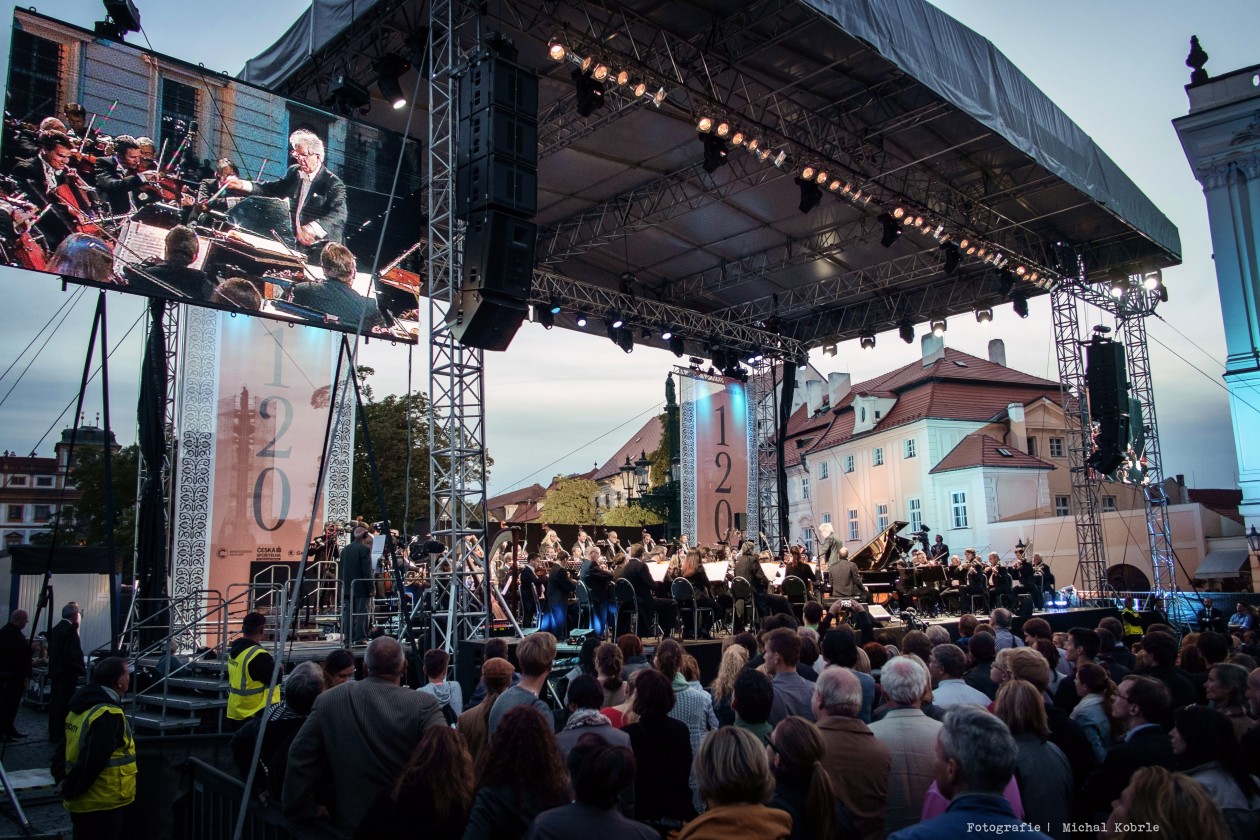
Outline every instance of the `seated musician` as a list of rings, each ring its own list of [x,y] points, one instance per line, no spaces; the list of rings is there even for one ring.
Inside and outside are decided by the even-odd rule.
[[[225,279],[216,286],[209,300],[214,305],[251,311],[260,311],[263,304],[263,299],[255,284],[246,278],[238,277]]]
[[[202,301],[211,299],[214,287],[205,271],[190,267],[198,254],[199,242],[192,228],[177,224],[165,236],[165,260],[147,260],[138,267],[128,267],[124,275],[129,286],[137,293],[158,297],[169,298],[173,295]]]
[[[232,191],[227,186],[227,180],[231,177],[239,177],[239,169],[230,159],[223,158],[216,161],[215,177],[200,181],[195,199],[194,211],[197,215],[197,223],[203,226],[212,226],[217,219],[224,218],[230,208],[229,193],[239,197],[239,191]]]
[[[307,249],[310,257],[326,242],[342,243],[347,216],[346,191],[344,183],[323,165],[325,151],[323,142],[316,134],[301,128],[290,135],[291,156],[297,161],[280,180],[269,182],[255,182],[232,176],[226,182],[229,188],[289,200],[295,234],[299,245]]]
[[[113,255],[106,243],[97,237],[80,233],[74,233],[62,241],[47,264],[47,271],[67,277],[74,277],[104,284],[114,283],[113,264]]]
[[[521,609],[521,626],[534,626],[540,615],[540,604],[545,587],[542,575],[542,557],[536,552],[529,552],[527,562],[520,567],[518,578],[518,592]]]
[[[51,203],[52,207],[44,213],[36,226],[43,235],[49,250],[54,249],[75,230],[74,220],[60,202],[51,199],[57,187],[67,183],[72,176],[68,164],[73,151],[73,144],[63,131],[45,131],[38,135],[38,153],[33,157],[16,164],[10,174],[20,192],[37,207],[42,209]]]
[[[551,562],[546,584],[547,614],[540,623],[540,628],[549,631],[559,639],[568,638],[569,616],[569,596],[576,591],[576,586],[561,562]]]
[[[946,570],[946,587],[941,593],[942,602],[946,611],[956,614],[962,614],[962,595],[966,584],[967,568],[963,565],[960,557],[956,554],[950,556]]]
[[[602,636],[609,622],[614,600],[612,589],[614,581],[612,574],[604,568],[602,553],[598,547],[591,545],[584,556],[575,551],[574,557],[583,556],[578,578],[586,585],[590,600],[592,629],[597,636]]]
[[[571,553],[576,556],[586,557],[589,551],[595,544],[584,529],[579,528],[576,540],[572,548]]]
[[[633,546],[630,560],[626,563],[621,576],[630,581],[635,591],[638,614],[638,635],[643,638],[648,635],[652,626],[653,612],[663,634],[668,634],[676,624],[677,606],[673,599],[656,596],[656,584],[645,562],[643,547],[637,543]],[[609,532],[610,541],[615,536],[615,532]]]
[[[1044,595],[1049,595],[1053,598],[1056,589],[1054,576],[1049,566],[1045,565],[1042,556],[1038,553],[1033,553],[1033,563],[1034,575],[1040,576],[1041,587],[1043,594],[1043,605],[1044,603]]]
[[[688,552],[683,562],[680,577],[687,580],[693,588],[696,607],[710,609],[712,613],[701,613],[700,638],[704,639],[711,638],[710,632],[713,621],[723,614],[723,608],[712,596],[711,585],[702,562],[700,551],[693,550]],[[685,624],[684,633],[688,630]]]
[[[653,537],[646,529],[642,529],[641,534],[641,542],[643,543],[645,551],[649,554],[654,553],[657,544]]]
[[[1043,595],[1040,582],[1036,580],[1036,574],[1033,562],[1027,557],[1024,549],[1016,547],[1015,551],[1016,561],[1015,575],[1018,581],[1014,588],[1016,597],[1023,594],[1028,594],[1032,600],[1035,609],[1039,610],[1043,608]]]
[[[764,615],[772,613],[792,614],[790,603],[786,597],[769,593],[770,583],[761,565],[763,557],[758,555],[752,542],[745,542],[734,562],[733,577],[743,577],[750,583],[758,611]],[[772,558],[767,551],[764,555],[764,562],[771,562]]]
[[[807,596],[812,597],[818,578],[814,571],[807,562],[804,553],[803,546],[793,545],[787,551],[787,557],[784,570],[784,576],[794,576],[802,580],[806,585]]]
[[[355,257],[346,246],[330,243],[324,247],[320,260],[325,277],[322,282],[307,282],[296,285],[292,292],[292,302],[303,307],[325,313],[327,318],[348,329],[356,329],[362,321],[364,331],[381,324],[382,320],[375,301],[360,295],[352,286],[356,270]]]
[[[141,152],[136,139],[128,135],[119,135],[114,138],[114,156],[98,159],[95,169],[95,187],[108,205],[111,215],[123,215],[137,209],[144,201],[137,198],[146,186],[157,183],[160,175],[154,170],[143,170]]]
[[[988,612],[990,608],[989,591],[987,576],[979,561],[975,549],[969,547],[964,554],[964,563],[968,570],[965,591],[965,607],[970,611],[974,612],[973,599],[977,597],[982,598],[983,612]]]
[[[988,581],[990,600],[994,606],[1013,605],[1013,579],[1009,570],[1002,566],[998,552],[989,552],[988,557],[988,564],[985,570]]]

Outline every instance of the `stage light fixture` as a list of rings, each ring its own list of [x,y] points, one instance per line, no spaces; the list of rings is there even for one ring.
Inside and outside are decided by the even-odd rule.
[[[578,312],[575,319],[576,325],[580,328],[585,328],[588,323],[588,318],[586,314],[581,312]]]
[[[899,323],[899,336],[906,344],[912,344],[915,339],[915,332],[913,323],[906,318]]]
[[[1022,265],[1018,265],[1015,270],[1016,275],[1022,278],[1027,272],[1027,268]]]
[[[630,79],[630,75],[628,71],[623,69],[618,72],[615,77],[615,83],[619,86],[623,86],[627,85]]]
[[[965,252],[967,256],[971,256],[975,254],[977,246],[973,244],[966,247]]]
[[[599,82],[604,82],[608,77],[611,69],[606,65],[602,63],[597,63],[592,71],[592,78]]]
[[[898,220],[904,219],[906,212],[903,207],[896,207],[892,212],[892,217]]]
[[[773,160],[773,165],[777,167],[782,167],[787,157],[786,152],[781,150],[775,156]]]
[[[749,152],[755,152],[759,149],[761,142],[759,138],[754,137],[749,140],[747,144],[747,148]]]
[[[548,54],[551,59],[558,62],[562,62],[568,54],[568,51],[564,44],[557,39],[552,38],[549,42],[548,47]]]
[[[807,180],[812,180],[814,177],[816,172],[815,167],[806,165],[800,174],[800,178]]]
[[[645,95],[647,90],[647,83],[641,80],[634,82],[632,89],[633,95],[636,97],[641,97]]]
[[[1125,288],[1121,281],[1117,280],[1112,282],[1110,289],[1111,296],[1118,299],[1123,297],[1125,292]]]
[[[552,315],[559,314],[562,310],[562,306],[560,301],[556,298],[552,298],[549,303],[549,309]]]
[[[697,130],[700,132],[708,132],[712,130],[713,124],[712,118],[705,116],[700,118],[697,124]]]
[[[983,308],[975,310],[975,316],[978,324],[985,326],[991,324],[993,317],[993,310],[990,308]]]
[[[669,336],[668,341],[671,352],[677,357],[683,357],[685,350],[685,340],[682,335],[675,333]]]
[[[617,334],[616,343],[627,354],[633,352],[634,346],[634,340],[632,330],[619,330]]]
[[[551,330],[554,326],[554,314],[550,308],[543,306],[535,306],[534,311],[535,317],[535,321],[547,330]]]
[[[961,261],[961,254],[957,245],[950,242],[945,242],[939,246],[944,256],[944,271],[946,275],[953,275],[957,270]]]
[[[723,121],[717,125],[715,132],[719,138],[725,138],[731,133],[731,127],[729,123],[725,121]]]
[[[769,149],[763,149],[756,153],[759,161],[763,163],[769,158],[771,153]]]
[[[1147,291],[1152,291],[1158,288],[1162,285],[1162,272],[1156,271],[1148,272],[1143,278],[1143,286]]]
[[[970,244],[969,239],[964,237],[958,244],[960,249],[964,249],[968,248]]]
[[[333,79],[329,89],[329,98],[343,111],[347,113],[370,106],[371,97],[367,88],[346,74],[341,74]]]
[[[814,182],[805,178],[798,177],[794,180],[800,189],[800,199],[798,207],[801,213],[808,213],[820,204],[822,196],[822,189]]]
[[[1029,316],[1029,311],[1027,298],[1022,294],[1015,294],[1012,299],[1012,306],[1014,311],[1020,318],[1025,319]]]
[[[659,108],[665,99],[666,97],[666,92],[663,86],[658,89],[658,90],[652,97],[652,103],[655,107]]]
[[[726,141],[712,134],[700,134],[699,137],[703,143],[704,151],[702,167],[706,172],[712,174],[719,168],[727,163],[728,150]]]
[[[1010,271],[1002,268],[999,272],[999,288],[1003,297],[1009,296],[1014,288],[1016,283],[1016,279]]]
[[[942,337],[947,330],[947,323],[945,319],[932,319],[930,322],[931,333],[936,337]]]
[[[835,343],[827,343],[822,346],[822,351],[825,356],[834,357],[838,354],[838,345]]]
[[[886,248],[891,247],[901,235],[901,231],[900,226],[892,215],[885,213],[881,213],[876,219],[883,225],[883,233],[881,239],[881,245]]]
[[[837,179],[830,181],[828,188],[830,191],[834,193],[839,191],[841,187],[841,182]]]
[[[859,340],[860,346],[862,350],[869,351],[874,349],[876,345],[876,337],[874,333],[869,331],[859,334]]]
[[[571,75],[576,91],[576,109],[580,116],[588,116],[604,105],[604,85],[600,82],[595,80],[587,70],[573,70]]]
[[[96,35],[120,42],[124,40],[125,34],[129,32],[137,32],[141,30],[140,14],[132,0],[104,0],[104,5],[107,17],[105,21],[97,21],[94,26]]]
[[[815,178],[815,183],[821,186],[827,183],[828,179],[828,174],[824,171],[820,171]]]
[[[645,326],[641,328],[640,337],[642,341],[646,342],[650,340],[652,336],[652,331],[647,327]]]
[[[908,227],[913,225],[914,219],[913,215],[906,215],[901,221],[903,225]]]
[[[808,353],[804,353],[796,359],[796,365],[798,370],[807,370],[809,366]]]
[[[608,316],[608,321],[612,329],[617,330],[621,329],[624,325],[624,319],[618,312],[614,311]]]
[[[402,89],[399,78],[410,69],[410,62],[397,55],[387,55],[375,64],[373,68],[378,75],[377,86],[382,96],[391,106],[395,110],[399,110],[407,105],[407,98]]]
[[[744,144],[745,140],[745,135],[741,131],[736,131],[734,135],[731,138],[731,144],[735,146],[740,146]]]

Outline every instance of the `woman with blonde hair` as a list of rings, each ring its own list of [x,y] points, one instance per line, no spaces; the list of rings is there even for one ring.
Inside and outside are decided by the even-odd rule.
[[[1042,693],[1036,685],[1024,679],[1013,678],[1006,681],[998,688],[993,713],[1006,724],[1014,739],[1018,750],[1014,776],[1018,785],[1025,820],[1034,825],[1059,827],[1071,817],[1073,776],[1068,760],[1062,751],[1048,740],[1050,732]]]
[[[749,653],[742,645],[730,644],[724,649],[718,673],[709,689],[713,702],[713,709],[720,726],[732,726],[735,721],[735,712],[730,706],[736,680],[749,661]]]
[[[774,793],[774,781],[771,775],[766,749],[753,733],[734,727],[725,727],[712,733],[705,739],[694,762],[694,773],[700,795],[709,806],[704,814],[688,823],[682,830],[677,840],[729,840],[734,837],[755,837],[759,840],[786,840],[791,834],[792,818],[784,811],[764,805]]]
[[[1129,784],[1115,802],[1102,835],[1109,840],[1135,840],[1149,836],[1152,827],[1158,827],[1160,840],[1230,840],[1230,835],[1220,809],[1201,785],[1182,773],[1174,773],[1162,767],[1143,767],[1134,773]]]
[[[859,836],[822,763],[826,747],[816,725],[801,716],[788,716],[775,727],[767,746],[770,768],[775,781],[775,793],[769,805],[787,812],[793,818],[789,840],[813,840],[817,838],[855,838]]]

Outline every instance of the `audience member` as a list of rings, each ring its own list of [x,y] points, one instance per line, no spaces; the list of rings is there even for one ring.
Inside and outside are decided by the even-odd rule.
[[[600,712],[605,696],[596,678],[584,674],[577,677],[568,684],[566,700],[570,714],[563,729],[557,736],[557,742],[562,755],[566,756],[582,736],[589,734],[596,735],[611,746],[631,747],[627,733],[613,727],[608,718]]]
[[[933,780],[935,772],[933,758],[923,746],[934,741],[941,728],[941,723],[926,716],[920,708],[928,683],[928,671],[916,657],[899,656],[890,660],[882,671],[881,685],[892,708],[882,719],[871,724],[870,729],[878,739],[889,747],[891,759],[887,804],[885,814],[885,831],[891,833],[911,825],[919,820],[926,792]]]
[[[1175,767],[1175,761],[1171,740],[1159,723],[1169,715],[1169,695],[1167,687],[1156,678],[1139,675],[1128,675],[1120,682],[1113,695],[1111,714],[1124,730],[1124,736],[1110,748],[1098,769],[1085,785],[1082,811],[1088,818],[1095,819],[1108,811],[1112,802],[1117,799],[1137,769],[1150,766]]]
[[[627,633],[618,637],[617,644],[621,650],[624,658],[624,664],[622,674],[623,679],[628,679],[631,672],[652,667],[644,654],[644,649],[641,639],[636,635]]]
[[[496,700],[489,715],[487,724],[488,740],[492,743],[499,723],[509,710],[521,705],[532,706],[550,720],[550,707],[541,697],[554,660],[556,649],[556,637],[546,631],[538,631],[524,638],[517,646],[517,660],[522,676],[521,681],[502,692]]]
[[[731,705],[735,681],[747,664],[748,652],[744,647],[731,643],[723,652],[717,675],[709,689],[713,702],[714,713],[720,726],[734,725],[735,715]]]
[[[622,790],[635,781],[635,762],[632,752],[624,747],[612,746],[594,734],[586,733],[581,736],[568,753],[566,762],[574,794],[574,802],[542,812],[535,819],[526,836],[526,840],[590,840],[597,837],[601,840],[659,840],[659,834],[647,825],[632,821],[621,814],[617,807]]]
[[[476,791],[463,840],[518,840],[523,837],[534,817],[545,810],[558,807],[570,801],[567,772],[553,733],[550,718],[528,704],[518,704],[507,709],[494,732],[478,774]],[[528,675],[521,680],[525,685]]]
[[[395,782],[379,792],[354,835],[355,840],[370,840],[414,832],[416,815],[423,815],[425,837],[437,840],[460,840],[464,835],[473,798],[473,760],[462,738],[450,727],[430,727],[425,733]]]
[[[773,727],[769,722],[774,700],[774,692],[771,680],[761,671],[748,667],[737,677],[732,696],[732,709],[735,714],[734,727],[748,730],[764,744],[768,744]]]
[[[1137,673],[1157,679],[1167,688],[1171,703],[1164,711],[1196,702],[1196,693],[1194,685],[1180,669],[1174,665],[1177,652],[1177,642],[1171,634],[1157,631],[1153,628],[1142,637],[1141,646],[1142,653],[1149,658],[1150,664],[1136,669]]]
[[[1246,695],[1249,672],[1240,665],[1229,663],[1221,663],[1213,666],[1208,673],[1204,688],[1207,701],[1212,708],[1229,720],[1236,738],[1240,739],[1250,726],[1251,722],[1247,714]]]
[[[689,784],[692,753],[691,740],[686,724],[668,716],[676,701],[676,694],[669,679],[657,670],[644,670],[635,677],[633,708],[637,720],[625,727],[624,732],[629,736],[635,760],[635,818],[661,829],[673,829],[695,816]]]
[[[253,762],[256,741],[264,718],[267,724],[259,757],[253,788],[264,800],[280,801],[287,767],[289,750],[296,735],[309,715],[315,700],[325,688],[324,671],[314,662],[309,661],[298,664],[285,680],[283,699],[280,703],[267,707],[265,713],[256,715],[235,733],[230,743],[234,759],[243,778],[247,778]]]
[[[681,671],[684,657],[682,646],[674,639],[664,639],[657,647],[654,659],[655,668],[669,680],[676,697],[668,716],[687,725],[693,756],[697,751],[707,732],[717,727],[717,720],[713,715],[711,699],[703,689],[693,688]]]
[[[515,670],[506,658],[493,657],[485,659],[482,665],[479,687],[483,692],[483,701],[465,710],[459,717],[457,723],[458,732],[463,737],[474,762],[479,762],[489,739],[489,716],[499,695],[511,686],[516,675]]]
[[[1137,770],[1112,807],[1103,836],[1109,840],[1137,840],[1151,836],[1153,827],[1158,826],[1161,840],[1231,840],[1223,815],[1210,796],[1198,782],[1183,774],[1172,772],[1161,765]]]
[[[794,715],[786,718],[775,727],[768,748],[769,765],[775,782],[775,791],[769,806],[788,812],[792,819],[791,840],[814,840],[818,838],[835,838],[839,840],[857,840],[859,835],[842,801],[836,795],[829,776],[821,763],[825,750],[818,728],[807,719]]]
[[[509,654],[509,647],[506,639],[499,637],[494,637],[487,640],[483,650],[483,662],[495,658],[508,660]],[[478,683],[472,694],[464,704],[465,711],[474,708],[486,699],[487,688],[483,677]],[[511,685],[515,685],[520,681],[520,676],[513,667],[511,678]]]
[[[932,703],[939,708],[964,703],[968,703],[984,707],[988,706],[990,698],[982,692],[968,685],[964,679],[967,661],[967,655],[957,646],[947,642],[933,648],[930,655],[929,672],[934,682]]]
[[[1254,840],[1260,827],[1260,781],[1249,773],[1230,721],[1218,712],[1204,706],[1188,706],[1177,710],[1174,716],[1175,726],[1170,734],[1173,750],[1186,774],[1201,785],[1220,809],[1234,840]]]
[[[1063,826],[1071,817],[1074,780],[1067,758],[1048,738],[1050,733],[1042,694],[1033,684],[1024,680],[1014,679],[1002,685],[994,705],[994,713],[1007,727],[1014,739],[1018,752],[1015,767],[1015,774],[1025,819],[1055,838],[1064,837],[1067,833]]]
[[[769,721],[772,726],[790,715],[799,715],[812,720],[813,714],[811,710],[813,684],[797,672],[800,650],[800,638],[796,632],[787,628],[779,628],[768,633],[765,638],[765,661],[767,673],[771,675],[774,694],[774,700]]]
[[[998,687],[991,673],[996,653],[996,645],[994,635],[983,633],[979,633],[973,636],[967,647],[970,666],[964,676],[964,681],[970,686],[982,692],[992,699],[996,697]]]
[[[596,650],[595,658],[598,681],[604,693],[603,707],[617,706],[625,701],[627,690],[622,672],[625,665],[624,655],[618,646],[608,641],[600,644]]]
[[[824,669],[814,687],[812,707],[824,748],[821,762],[830,777],[835,794],[845,806],[863,840],[878,840],[884,836],[885,805],[888,795],[891,754],[889,745],[876,738],[869,728],[859,717],[864,692],[856,674],[847,668],[833,666]]]
[[[1092,663],[1086,663],[1077,669],[1074,681],[1080,700],[1070,716],[1081,728],[1089,739],[1097,761],[1102,761],[1113,740],[1113,728],[1109,710],[1116,686],[1102,666]]]
[[[462,688],[458,682],[447,680],[450,657],[443,649],[430,649],[424,654],[423,667],[427,683],[416,690],[428,693],[434,696],[448,720],[456,721],[463,710]]]
[[[700,795],[708,805],[706,812],[683,827],[677,840],[730,840],[735,837],[754,837],[760,840],[786,840],[791,834],[792,819],[785,811],[764,806],[774,792],[774,781],[769,768],[767,751],[754,735],[735,727],[726,727],[716,731],[707,738],[695,760],[695,774]]]
[[[349,650],[344,648],[336,648],[328,654],[322,664],[322,674],[326,689],[332,688],[354,679],[356,675],[356,665],[353,653]]]
[[[1240,737],[1240,743],[1248,765],[1248,772],[1254,775],[1260,775],[1260,722],[1256,722]],[[1260,669],[1250,671],[1247,684],[1247,697],[1249,710],[1254,718],[1260,721]]]
[[[999,606],[991,612],[990,619],[995,630],[995,649],[999,651],[1011,647],[1023,647],[1023,642],[1012,633],[1013,613],[1008,609]]]
[[[877,689],[876,681],[869,673],[869,662],[865,672],[859,666],[859,660],[866,654],[858,645],[854,632],[849,627],[829,631],[822,639],[822,655],[828,666],[850,669],[860,683],[862,690],[862,707],[858,717],[865,723],[870,723]]]
[[[1112,635],[1112,642],[1110,655],[1112,660],[1131,670],[1134,668],[1135,660],[1134,654],[1128,649],[1124,643],[1126,636],[1123,624],[1120,619],[1110,616],[1100,620],[1097,630],[1106,630]],[[1106,653],[1103,649],[1099,655]]]

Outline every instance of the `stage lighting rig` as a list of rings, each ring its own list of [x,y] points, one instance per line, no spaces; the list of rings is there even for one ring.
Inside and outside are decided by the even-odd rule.
[[[993,316],[993,312],[992,308],[983,308],[975,310],[975,315],[978,325],[987,326],[992,322]]]
[[[124,36],[130,32],[137,32],[141,31],[140,14],[132,0],[104,0],[103,4],[106,12],[106,20],[95,22],[94,27],[95,34],[99,37],[120,42],[124,41]]]
[[[930,327],[932,334],[936,337],[942,337],[947,330],[947,321],[942,318],[937,319],[932,319],[930,322]]]
[[[661,329],[661,340],[669,341],[673,336],[674,328],[669,325],[664,325]]]
[[[345,113],[350,113],[370,106],[371,98],[368,89],[347,74],[343,73],[335,77],[329,87],[329,99],[341,110]]]
[[[577,312],[575,319],[576,325],[580,328],[585,328],[588,323],[588,316],[582,312]]]
[[[794,179],[800,190],[800,201],[798,206],[799,212],[807,214],[820,204],[822,196],[822,188],[814,181],[802,175]],[[812,171],[808,167],[805,172]]]
[[[594,79],[590,69],[574,69],[571,74],[576,91],[576,109],[579,115],[585,117],[589,116],[604,105],[604,84]]]
[[[960,264],[962,256],[958,245],[952,242],[944,242],[939,247],[944,256],[944,274],[951,275],[956,272]]]
[[[547,330],[551,330],[554,326],[554,312],[549,308],[545,306],[535,306],[535,321]]]
[[[1012,298],[1012,306],[1014,311],[1020,318],[1025,319],[1029,317],[1029,311],[1027,297],[1021,293],[1017,293]]]
[[[400,79],[410,68],[410,63],[400,56],[391,54],[383,57],[375,63],[373,68],[378,75],[377,86],[382,96],[391,106],[395,110],[399,110],[407,106],[407,98],[402,89]]]
[[[633,352],[634,346],[634,339],[632,331],[628,329],[622,329],[617,332],[617,336],[615,340],[618,346],[627,354]]]
[[[886,248],[891,247],[901,235],[901,226],[894,215],[887,213],[883,213],[876,217],[883,227],[883,231],[881,239],[881,245]]]
[[[834,357],[838,354],[838,345],[833,342],[831,343],[827,343],[822,346],[822,351],[825,356]]]
[[[685,352],[685,340],[683,336],[673,332],[668,338],[669,347],[671,352],[677,357],[681,358]]]
[[[868,331],[859,334],[859,340],[861,349],[869,351],[874,349],[876,345],[876,336],[874,332]]]
[[[915,335],[914,323],[907,319],[903,319],[899,324],[899,336],[905,343],[910,344],[914,343]]]

